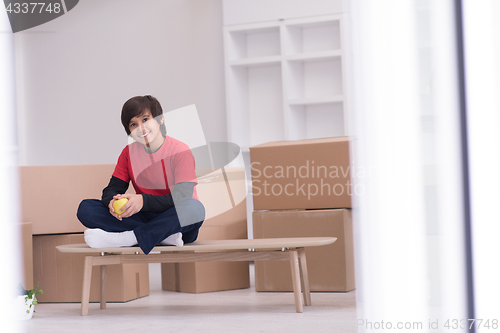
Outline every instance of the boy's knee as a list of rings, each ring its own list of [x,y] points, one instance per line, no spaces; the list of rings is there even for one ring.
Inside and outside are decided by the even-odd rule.
[[[177,202],[175,206],[180,223],[181,226],[185,226],[204,221],[205,217],[205,209],[203,205],[199,200],[191,198],[185,198]]]
[[[84,226],[91,227],[87,224],[92,220],[91,216],[93,211],[95,211],[96,205],[96,203],[100,203],[103,204],[99,201],[94,199],[84,199],[80,204],[77,210],[77,217]]]
[[[205,209],[203,205],[199,200],[192,198],[184,198],[180,200],[175,204],[176,209],[181,209],[199,212],[204,214],[205,213]]]

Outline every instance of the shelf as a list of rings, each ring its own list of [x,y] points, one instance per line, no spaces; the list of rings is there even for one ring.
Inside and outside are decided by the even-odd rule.
[[[280,56],[269,56],[267,57],[263,57],[251,58],[229,61],[229,65],[233,67],[253,67],[269,65],[273,65],[278,63],[282,60]]]
[[[340,57],[334,58],[316,58],[316,61],[309,62],[297,61],[287,61],[285,67],[287,75],[287,100],[318,100],[323,100],[325,96],[330,97],[343,95],[342,76],[342,62]]]
[[[288,100],[288,104],[291,106],[308,105],[314,105],[327,104],[338,103],[343,102],[343,95],[338,95],[334,96],[323,97],[309,98],[304,98],[298,99]]]
[[[293,140],[313,139],[318,138],[342,136],[345,136],[344,125],[343,106],[342,102],[337,104],[328,104],[300,105],[290,106],[289,118],[291,131],[289,133],[289,138]]]
[[[300,54],[286,56],[285,60],[292,62],[298,62],[305,63],[309,62],[322,61],[341,57],[341,50],[335,50],[333,51],[314,52],[310,53]],[[229,65],[231,66],[252,67],[256,66],[271,65],[281,62],[281,56],[270,56],[262,57],[248,58],[229,61]]]
[[[227,30],[227,38],[228,56],[230,61],[258,57],[279,56],[281,52],[280,41],[280,35],[279,26],[271,27],[243,30]]]
[[[339,48],[339,50],[327,51],[315,52],[298,54],[292,55],[288,55],[286,58],[287,61],[294,62],[306,62],[319,61],[337,58],[341,58],[342,52]]]
[[[237,129],[231,132],[230,140],[242,147],[246,147],[270,141],[284,140],[283,100],[282,75],[280,62],[273,65],[245,67],[243,66],[230,66],[227,75],[227,83],[233,90],[233,94],[228,95],[228,104],[230,108],[237,111],[230,114],[228,118],[228,122],[232,128]]]
[[[285,54],[289,55],[323,51],[332,51],[341,49],[340,27],[340,20],[336,19],[331,20],[310,22],[299,21],[299,23],[290,24],[285,26],[286,45],[285,46]]]
[[[265,22],[267,23],[249,24],[236,25],[230,26],[226,26],[225,30],[228,32],[233,33],[246,33],[250,31],[253,32],[265,32],[274,31],[275,29],[279,29],[280,24],[278,23],[280,22]]]
[[[229,140],[238,144],[244,153],[248,154],[248,148],[266,142],[340,136],[345,134],[346,93],[344,89],[344,81],[345,51],[342,47],[342,15],[329,15],[328,16],[308,17],[227,27],[224,28],[225,48],[226,87],[228,134]]]

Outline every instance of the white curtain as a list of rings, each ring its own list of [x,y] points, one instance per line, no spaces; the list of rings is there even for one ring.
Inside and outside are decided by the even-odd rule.
[[[500,329],[500,301],[500,270],[497,264],[500,251],[500,243],[498,239],[500,232],[500,213],[499,209],[500,195],[500,99],[500,0],[463,0],[464,8],[465,62],[466,72],[468,120],[467,124],[469,153],[470,179],[473,269],[475,317],[483,320],[477,332],[489,332],[493,329]]]
[[[0,275],[0,284],[3,290],[0,294],[0,320],[3,332],[19,332],[20,329],[10,314],[17,285],[21,282],[20,261],[22,248],[19,242],[20,238],[18,228],[19,220],[19,192],[17,178],[17,142],[15,96],[14,38],[6,12],[0,8],[0,117],[2,126],[0,132],[0,209],[1,215],[0,250],[1,255],[0,264],[4,273]]]
[[[354,174],[356,184],[362,189],[354,199],[355,240],[358,319],[358,331],[365,332],[385,330],[420,331],[446,330],[446,324],[453,328],[453,319],[467,319],[467,294],[465,232],[461,133],[455,14],[453,1],[371,0],[352,0],[351,15],[352,46],[353,106],[349,123],[353,129],[353,165],[373,172]],[[466,331],[458,325],[456,331]]]

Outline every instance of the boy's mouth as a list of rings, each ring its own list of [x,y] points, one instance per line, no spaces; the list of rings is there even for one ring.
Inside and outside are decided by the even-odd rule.
[[[151,132],[148,132],[139,136],[140,138],[144,138],[148,136],[150,133]]]

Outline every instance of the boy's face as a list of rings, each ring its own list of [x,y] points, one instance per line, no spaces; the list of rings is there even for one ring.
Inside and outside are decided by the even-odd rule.
[[[139,143],[152,148],[156,148],[160,146],[163,141],[163,137],[160,130],[160,124],[153,118],[149,109],[145,109],[143,113],[136,117],[132,118],[129,124],[129,129],[133,138]],[[163,123],[163,118],[162,116],[160,122]]]

